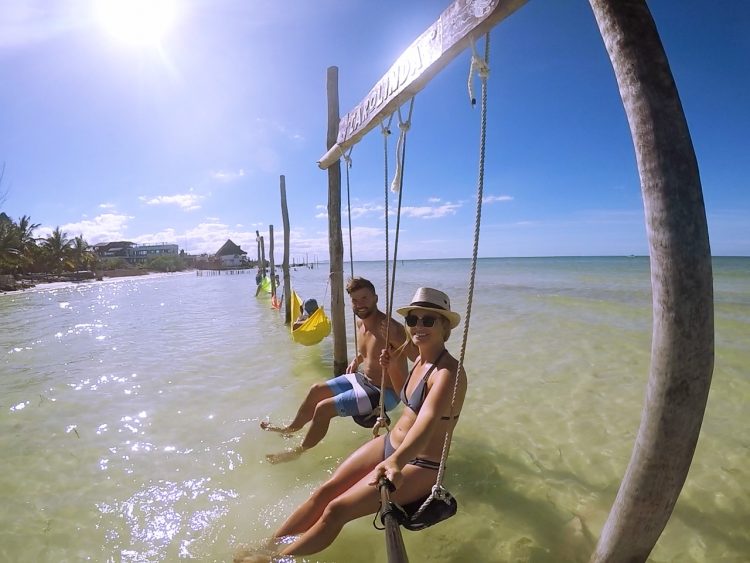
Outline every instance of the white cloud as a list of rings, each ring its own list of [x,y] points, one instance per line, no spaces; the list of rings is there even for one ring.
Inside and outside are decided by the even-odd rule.
[[[199,254],[204,253],[213,254],[229,239],[240,246],[244,251],[248,252],[249,257],[254,258],[255,250],[255,240],[256,236],[254,231],[243,231],[234,229],[219,221],[201,223],[191,229],[187,229],[184,234],[176,237],[180,247],[193,254]]]
[[[384,206],[379,204],[364,203],[356,206],[352,207],[351,212],[351,217],[354,219],[370,215],[377,215],[382,217],[384,210]],[[346,212],[346,208],[344,208],[344,212]]]
[[[401,211],[402,216],[424,219],[434,219],[456,214],[456,211],[463,205],[459,203],[452,203],[448,202],[442,205],[436,206],[403,207]]]
[[[77,222],[60,225],[60,229],[68,235],[68,238],[73,238],[80,235],[91,245],[101,242],[121,240],[126,240],[125,233],[128,223],[133,217],[128,215],[108,213],[98,216],[90,220],[84,220]],[[35,232],[35,236],[46,237],[50,235],[55,227],[42,226]]]
[[[284,125],[279,122],[259,117],[256,119],[256,123],[263,136],[274,133],[284,137],[287,139],[297,141],[304,141],[304,136],[300,133],[296,131],[291,131]]]
[[[514,198],[512,196],[504,195],[487,195],[489,196],[484,196],[482,200],[483,204],[491,204],[497,202],[513,201]]]
[[[211,173],[212,178],[221,182],[225,182],[226,183],[230,182],[235,181],[245,176],[245,172],[244,169],[240,169],[236,171],[227,171],[221,170],[215,171]]]
[[[203,196],[192,194],[176,194],[176,195],[148,197],[140,195],[139,200],[143,202],[147,205],[175,205],[186,211],[192,211],[200,209],[200,203],[204,198]]]

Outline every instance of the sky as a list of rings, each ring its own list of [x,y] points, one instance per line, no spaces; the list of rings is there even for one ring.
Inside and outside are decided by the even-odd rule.
[[[328,260],[328,175],[315,164],[326,151],[327,110],[326,69],[338,66],[341,116],[357,105],[400,55],[449,6],[449,0],[130,0],[147,7],[145,16],[114,12],[109,0],[0,0],[0,167],[5,165],[0,192],[0,210],[16,220],[25,215],[40,225],[35,235],[46,236],[58,226],[71,238],[80,235],[90,244],[121,240],[139,243],[175,243],[190,254],[213,253],[229,238],[255,259],[257,230],[264,235],[268,251],[269,227],[273,225],[276,262],[283,257],[283,229],[279,184],[284,174],[289,209],[291,258]],[[633,146],[613,72],[589,4],[584,0],[532,0],[491,32],[487,149],[479,256],[486,257],[648,255],[643,209]],[[750,256],[750,1],[724,0],[708,5],[702,0],[656,0],[648,2],[665,48],[685,112],[699,164],[713,255]],[[480,112],[468,102],[469,51],[456,58],[417,95],[406,143],[398,259],[471,257],[478,173]],[[344,168],[342,198],[345,259],[349,257],[347,209],[350,205],[354,260],[382,260],[385,256],[385,186],[383,137],[376,128],[352,149],[348,201]],[[392,177],[398,126],[388,141],[388,161]],[[397,218],[389,216],[391,256]],[[397,210],[397,196],[389,194],[389,211]]]

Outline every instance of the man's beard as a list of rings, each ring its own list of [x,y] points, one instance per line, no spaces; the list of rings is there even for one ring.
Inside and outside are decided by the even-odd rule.
[[[364,310],[366,311],[360,312],[359,310],[355,310],[355,315],[364,320],[365,319],[372,315],[375,311],[375,307],[371,307]]]

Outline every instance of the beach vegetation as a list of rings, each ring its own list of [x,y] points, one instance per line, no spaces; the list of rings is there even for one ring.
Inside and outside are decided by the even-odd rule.
[[[146,263],[146,268],[151,271],[164,272],[173,272],[182,271],[186,269],[185,263],[182,257],[178,256],[159,256],[151,259]]]
[[[0,213],[0,275],[13,276],[17,278],[31,277],[36,279],[38,274],[60,274],[64,272],[73,272],[97,269],[99,259],[82,236],[71,238],[58,226],[48,237],[35,237],[34,233],[41,225],[33,222],[30,217],[25,215],[15,221],[4,213]]]

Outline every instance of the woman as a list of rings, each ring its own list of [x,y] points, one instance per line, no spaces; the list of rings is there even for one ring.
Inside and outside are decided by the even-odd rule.
[[[306,555],[316,553],[330,545],[347,522],[378,511],[380,498],[377,482],[384,476],[397,487],[390,497],[394,502],[404,505],[426,497],[435,483],[446,433],[452,434],[465,397],[467,382],[465,373],[460,373],[454,401],[453,399],[458,363],[446,350],[445,345],[452,330],[460,323],[460,315],[451,311],[449,298],[445,293],[431,288],[419,288],[410,304],[397,310],[405,319],[410,339],[419,350],[419,354],[401,393],[405,408],[395,427],[387,434],[367,442],[342,462],[329,480],[321,486],[286,521],[274,535],[275,540],[292,540],[287,536],[299,536],[281,548],[281,555]],[[381,355],[381,364],[387,369],[391,356],[385,349]]]

